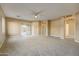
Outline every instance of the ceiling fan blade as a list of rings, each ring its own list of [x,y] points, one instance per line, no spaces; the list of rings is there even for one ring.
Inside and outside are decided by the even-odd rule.
[[[36,15],[38,15],[44,12],[42,9],[41,11],[37,12],[36,11]]]
[[[28,10],[31,11],[30,14],[35,15],[36,12],[34,10],[30,9]]]
[[[36,15],[36,16],[44,12],[44,10],[36,11],[35,11],[31,9],[28,9],[31,11],[31,15]]]

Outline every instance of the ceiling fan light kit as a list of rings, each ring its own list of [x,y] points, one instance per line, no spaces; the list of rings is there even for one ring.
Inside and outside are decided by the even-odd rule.
[[[37,15],[35,15],[35,18],[37,18]]]

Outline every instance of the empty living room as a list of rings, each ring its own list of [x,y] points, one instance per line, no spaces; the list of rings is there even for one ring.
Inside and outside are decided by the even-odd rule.
[[[0,56],[79,56],[79,3],[0,3]]]

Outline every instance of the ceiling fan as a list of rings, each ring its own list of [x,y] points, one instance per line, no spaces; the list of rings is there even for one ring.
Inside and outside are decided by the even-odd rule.
[[[43,10],[37,11],[31,10],[31,13],[34,17],[34,19],[38,19],[38,15],[39,17],[42,12],[43,14]]]

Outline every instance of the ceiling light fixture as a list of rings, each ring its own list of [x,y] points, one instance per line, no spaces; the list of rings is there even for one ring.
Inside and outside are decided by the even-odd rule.
[[[37,15],[35,15],[35,18],[37,18]]]

